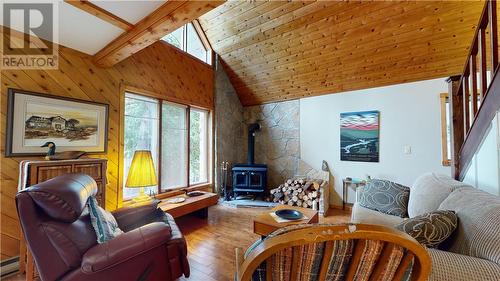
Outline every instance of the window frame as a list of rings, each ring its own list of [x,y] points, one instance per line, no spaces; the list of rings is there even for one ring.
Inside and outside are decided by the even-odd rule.
[[[185,24],[181,27],[183,36],[182,37],[182,43],[181,41],[182,48],[179,48],[160,38],[160,40],[175,48],[180,50],[188,54],[192,57],[212,67],[214,66],[214,55],[213,50],[201,26],[197,20],[193,21]],[[198,38],[203,46],[205,50],[205,60],[202,60],[194,55],[188,52],[188,45],[187,41],[188,29],[188,25],[191,25]],[[171,33],[164,35],[164,37],[170,34]]]
[[[191,108],[193,111],[204,112],[207,114],[207,119],[205,124],[205,128],[206,134],[205,133],[206,142],[206,146],[205,148],[207,153],[206,157],[207,173],[207,179],[208,180],[194,183],[190,183],[190,174],[188,176],[188,186],[193,186],[206,184],[210,183],[210,172],[211,164],[210,166],[211,150],[210,151],[211,143],[211,135],[210,131],[211,125],[210,127],[211,121],[211,114],[210,110],[203,108],[191,106],[188,112],[187,112],[189,120],[188,125],[188,153],[188,166],[191,166],[190,165],[191,140],[190,135],[191,130],[190,125],[191,125],[190,118]],[[188,174],[192,170],[188,167]]]
[[[448,148],[449,140],[449,133],[448,135],[449,122],[451,122],[450,117],[447,116],[447,112],[450,112],[449,109],[450,106],[448,93],[440,93],[440,100],[441,122],[441,135],[442,157],[442,166],[451,166],[451,155],[448,155],[449,147]]]
[[[140,90],[133,87],[123,87],[122,92],[121,104],[123,109],[120,112],[121,128],[124,128],[125,118],[125,100],[128,94],[154,99],[158,102],[159,122],[157,139],[158,147],[158,159],[157,163],[158,175],[157,173],[158,181],[157,190],[156,194],[158,198],[162,198],[178,194],[184,190],[196,190],[205,188],[211,186],[213,181],[213,173],[211,169],[213,166],[213,138],[212,128],[213,116],[213,109],[195,105],[191,105],[181,101],[164,98],[152,92]],[[162,190],[161,180],[162,168],[162,163],[161,159],[162,147],[161,139],[162,125],[163,118],[162,113],[163,103],[168,103],[185,107],[186,121],[186,134],[187,138],[186,147],[187,154],[186,165],[186,186],[171,188]],[[190,109],[199,110],[207,112],[207,118],[206,123],[207,129],[206,133],[207,143],[207,181],[198,183],[190,184],[190,173]],[[125,142],[124,129],[120,131],[120,156],[119,171],[120,175],[119,180],[119,184],[121,192],[121,200],[125,202],[129,201],[133,198],[123,198],[124,183],[126,176],[124,173],[124,146]]]

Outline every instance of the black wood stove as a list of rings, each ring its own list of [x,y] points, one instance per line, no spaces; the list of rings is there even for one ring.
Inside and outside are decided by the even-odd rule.
[[[263,164],[254,164],[255,144],[255,133],[260,130],[260,124],[256,123],[248,125],[248,145],[247,164],[237,164],[232,167],[232,178],[233,190],[235,197],[239,194],[251,194],[259,195],[265,193],[267,185],[267,165]]]

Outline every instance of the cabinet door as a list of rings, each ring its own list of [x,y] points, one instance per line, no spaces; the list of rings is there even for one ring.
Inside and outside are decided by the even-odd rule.
[[[37,174],[37,182],[35,183],[40,183],[58,176],[70,173],[72,172],[72,166],[70,165],[64,165],[60,166],[52,166],[38,167]]]
[[[100,163],[94,163],[92,164],[75,164],[74,168],[74,172],[77,173],[81,173],[86,174],[90,176],[96,180],[98,180],[102,179],[102,164]]]

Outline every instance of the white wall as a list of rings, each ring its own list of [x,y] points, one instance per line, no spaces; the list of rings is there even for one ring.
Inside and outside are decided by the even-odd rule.
[[[337,195],[331,197],[331,204],[340,205],[342,196],[342,177],[364,178],[369,175],[375,178],[389,179],[410,186],[418,176],[429,171],[451,175],[450,167],[441,166],[441,144],[440,105],[439,94],[447,91],[447,84],[444,78],[405,84],[313,97],[300,100],[300,138],[301,158],[317,169],[321,168],[322,159],[327,161],[334,176],[334,188]],[[380,163],[371,163],[340,161],[340,112],[380,110]],[[350,191],[347,201],[352,202],[355,198],[354,192]],[[403,150],[408,144],[411,148],[411,154],[404,154]]]
[[[480,147],[474,156],[470,167],[468,169],[464,181],[465,182],[485,191],[496,195],[500,195],[500,127],[500,112],[493,120],[489,130]]]

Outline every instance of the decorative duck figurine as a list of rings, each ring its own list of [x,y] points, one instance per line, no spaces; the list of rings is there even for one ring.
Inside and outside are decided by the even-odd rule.
[[[79,158],[87,152],[81,151],[70,151],[60,152],[56,153],[56,144],[53,142],[47,142],[40,147],[48,147],[48,151],[46,156],[45,157],[46,160],[60,160],[77,159]]]

